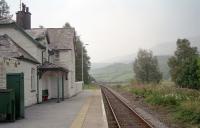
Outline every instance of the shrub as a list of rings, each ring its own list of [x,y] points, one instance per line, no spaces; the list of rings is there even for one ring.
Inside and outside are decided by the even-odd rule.
[[[200,92],[197,90],[182,88],[177,88],[173,86],[152,85],[144,85],[142,86],[132,86],[131,90],[130,88],[130,92],[131,92],[139,96],[140,96],[144,97],[144,101],[150,104],[155,105],[163,106],[169,108],[171,111],[171,115],[174,115],[174,119],[178,119],[184,123],[186,122],[186,123],[198,125],[200,124]]]
[[[116,88],[119,89],[121,88],[121,85],[117,84],[119,85],[116,85]]]
[[[181,120],[183,121],[187,121],[193,124],[199,124],[200,122],[200,101],[188,101],[181,103],[181,104],[178,108],[177,113],[175,115],[176,118]]]
[[[170,106],[179,105],[180,101],[178,100],[177,99],[175,96],[171,96],[158,94],[153,94],[155,95],[151,95],[145,99],[145,101],[154,105]]]

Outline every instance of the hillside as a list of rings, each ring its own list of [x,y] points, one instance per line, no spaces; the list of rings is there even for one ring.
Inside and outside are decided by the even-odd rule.
[[[100,68],[94,69],[91,70],[91,74],[97,81],[114,82],[125,82],[129,81],[134,78],[133,65],[132,63],[127,64],[121,63],[115,63],[108,66]],[[171,56],[157,56],[159,64],[160,69],[163,74],[163,78],[167,80],[170,79],[169,70],[169,68],[167,64],[168,58]]]
[[[92,68],[91,73],[94,78],[98,81],[117,82],[126,81],[130,81],[128,80],[133,79],[134,75],[133,71],[132,64],[133,61],[136,56],[136,54],[135,53],[130,55],[113,58],[110,60],[105,61],[108,62],[112,63],[114,64],[104,63],[99,63],[92,64]],[[167,64],[169,57],[174,54],[174,52],[176,49],[176,40],[168,43],[163,43],[156,45],[152,48],[154,55],[157,55],[158,60],[160,69],[163,74],[163,79],[168,80],[170,79],[169,68]],[[191,43],[191,46],[195,47],[194,46],[198,47],[199,52],[200,50],[200,36],[195,36],[197,37],[188,38]],[[120,63],[115,63],[118,62]]]
[[[157,56],[158,61],[160,70],[161,71],[163,75],[163,79],[165,80],[169,80],[170,78],[169,68],[167,62],[168,64],[168,59],[171,57],[167,55],[163,56],[165,55],[161,56]]]
[[[115,64],[110,65],[102,68],[94,69],[91,70],[91,74],[97,81],[114,82],[121,82],[128,81],[133,78],[132,64],[115,63]]]

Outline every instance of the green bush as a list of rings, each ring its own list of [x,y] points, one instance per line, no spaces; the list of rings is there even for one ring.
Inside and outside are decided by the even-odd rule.
[[[145,101],[154,105],[170,106],[179,105],[180,101],[175,98],[177,97],[171,96],[163,96],[160,94],[153,94],[155,95],[151,95],[146,98]]]
[[[200,128],[200,92],[197,90],[189,89],[177,88],[174,86],[151,85],[150,85],[145,85],[147,86],[131,86],[131,89],[129,85],[129,91],[134,94],[139,96],[144,97],[144,101],[152,105],[154,105],[163,106],[168,108],[171,110],[171,114],[174,118],[179,120],[185,123],[198,125]],[[123,87],[126,88],[128,87]]]
[[[119,85],[116,85],[116,88],[119,89],[121,88],[121,85],[117,84]]]
[[[190,122],[192,124],[200,124],[200,101],[185,101],[187,102],[183,102],[179,107],[176,108],[178,108],[176,114],[175,112],[175,116],[176,118],[181,120],[184,121]]]
[[[143,89],[136,89],[136,88],[129,91],[139,96],[144,96],[145,94],[145,90]]]

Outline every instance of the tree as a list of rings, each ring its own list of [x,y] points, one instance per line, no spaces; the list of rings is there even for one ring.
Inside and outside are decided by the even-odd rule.
[[[67,21],[63,27],[64,28],[71,28],[70,22],[69,24]]]
[[[170,68],[170,72],[172,80],[173,81],[175,82],[177,86],[185,88],[191,88],[196,89],[200,88],[200,80],[199,73],[200,69],[198,57],[198,52],[197,47],[191,47],[190,44],[189,40],[185,39],[178,39],[177,42],[177,48],[174,55],[169,59],[168,64]]]
[[[86,48],[82,45],[85,44],[81,41],[79,36],[76,36],[75,45],[76,53],[75,62],[76,66],[75,64],[76,75],[75,78],[76,76],[76,81],[82,81],[82,49],[83,51],[83,65],[84,83],[89,84],[92,79],[92,78],[89,74],[90,67],[91,65],[90,61],[90,57],[88,56]],[[65,28],[71,28],[73,27],[69,24],[71,23],[66,22],[64,26],[62,27]]]
[[[149,83],[153,82],[154,83],[158,83],[160,82],[162,78],[162,74],[159,69],[157,58],[154,56],[153,55],[152,51],[143,50],[139,50],[137,57],[133,65],[133,67],[135,74],[136,80],[143,83]]]
[[[198,59],[198,65],[199,69],[198,72],[199,82],[200,80],[200,56]]]
[[[39,29],[40,27],[41,29],[46,28],[42,25],[39,25]]]
[[[10,15],[9,7],[6,1],[4,0],[0,0],[0,19],[3,19],[10,18],[10,16],[9,13]]]
[[[82,81],[82,47],[83,49],[83,69],[84,79],[84,83],[88,84],[89,82],[90,84],[91,78],[89,74],[90,66],[91,65],[90,61],[90,57],[88,56],[86,48],[83,46],[83,42],[81,41],[79,37],[77,37],[76,40],[76,80],[78,81]]]

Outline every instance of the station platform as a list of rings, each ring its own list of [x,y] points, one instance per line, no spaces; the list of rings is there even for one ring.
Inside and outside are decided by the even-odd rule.
[[[1,122],[0,124],[0,128],[107,128],[107,121],[103,105],[102,98],[100,90],[83,90],[82,92],[75,96],[59,103],[56,103],[56,100],[51,100],[47,102],[41,104],[37,104],[29,107],[25,109],[25,118],[23,119],[17,120],[14,122],[4,122],[6,123]]]
[[[79,113],[75,119],[70,127],[71,128],[108,128],[108,124],[107,122],[106,115],[103,103],[101,91],[99,90],[94,90],[91,95],[92,96],[88,97],[81,109]]]

